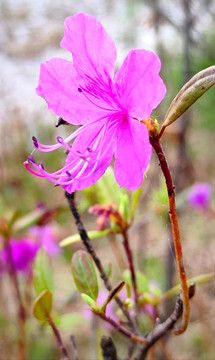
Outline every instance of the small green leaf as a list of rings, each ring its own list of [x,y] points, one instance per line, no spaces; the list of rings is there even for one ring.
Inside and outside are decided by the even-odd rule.
[[[149,283],[147,277],[139,271],[136,272],[136,276],[138,292],[143,293],[147,292],[149,289]]]
[[[91,308],[93,310],[96,312],[100,312],[100,308],[96,301],[94,300],[89,296],[87,294],[81,293],[81,295],[83,299]]]
[[[82,241],[79,234],[75,234],[73,235],[68,237],[62,240],[59,245],[62,247],[70,245],[76,242]],[[98,238],[104,236],[108,234],[113,230],[110,229],[104,229],[106,230],[98,231],[88,231],[88,237],[91,239]]]
[[[202,284],[206,282],[213,281],[215,280],[215,273],[205,273],[207,274],[202,274],[187,280],[187,285],[189,286],[193,283],[197,284]],[[175,286],[167,291],[167,292],[163,294],[162,299],[162,300],[165,299],[170,298],[176,295],[180,292],[180,285],[177,285]]]
[[[199,98],[209,89],[215,84],[215,66],[211,66],[198,73],[187,82],[182,88],[172,102],[167,112],[164,120],[163,127],[164,128],[168,126],[176,120]]]
[[[104,264],[103,268],[104,266],[104,270],[105,272],[107,277],[109,278],[111,275],[112,270],[112,266],[111,263],[106,263],[108,264]]]
[[[44,321],[49,319],[52,309],[53,299],[52,293],[48,290],[44,290],[36,299],[34,302],[33,313],[35,318],[41,321]]]
[[[135,273],[137,284],[137,288],[139,293],[144,293],[148,292],[149,288],[149,283],[147,277],[139,271],[136,271]],[[123,276],[124,279],[127,285],[132,286],[132,284],[130,270],[128,270],[128,269],[124,271]]]
[[[54,292],[54,287],[52,271],[49,260],[48,256],[44,249],[41,248],[38,252],[36,258],[34,265],[34,284],[35,290],[38,296],[43,290],[50,290],[50,292]]]
[[[59,316],[56,319],[54,316],[54,321],[56,325],[61,327],[68,328],[68,329],[72,327],[79,326],[77,325],[83,324],[84,319],[84,315],[80,313],[74,312],[73,313],[69,313]]]
[[[142,192],[143,184],[137,189],[138,190],[132,192],[131,199],[131,220],[133,220],[135,212],[139,202],[140,197]]]
[[[92,299],[96,300],[98,295],[98,284],[97,277],[93,262],[90,256],[87,252],[83,250],[79,250],[73,255],[71,264],[73,277],[76,285],[78,289],[81,293],[84,293],[91,297]]]
[[[130,209],[129,199],[127,194],[122,194],[120,195],[119,208],[119,212],[122,214],[125,221],[128,221],[129,217],[129,207]]]
[[[111,290],[104,302],[100,308],[101,312],[104,313],[105,313],[107,305],[115,298],[122,289],[124,287],[125,283],[126,282],[122,281],[112,290]]]

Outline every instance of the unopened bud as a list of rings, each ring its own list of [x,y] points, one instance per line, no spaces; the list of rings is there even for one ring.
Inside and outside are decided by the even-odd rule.
[[[160,129],[158,121],[155,118],[155,120],[151,118],[147,118],[149,119],[144,119],[140,121],[147,127],[149,133],[149,137],[157,137],[159,133]]]

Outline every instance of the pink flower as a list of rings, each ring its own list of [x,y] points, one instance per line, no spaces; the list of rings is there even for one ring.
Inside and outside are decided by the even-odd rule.
[[[189,204],[197,208],[204,210],[208,209],[209,204],[211,196],[211,187],[209,184],[205,183],[198,182],[194,184],[191,190],[188,195],[188,200]]]
[[[12,237],[9,242],[10,249],[6,245],[0,252],[0,272],[6,271],[10,271],[9,262],[9,251],[11,251],[11,255],[14,267],[16,271],[28,275],[32,268],[33,263],[39,249],[43,247],[50,256],[56,256],[61,254],[61,250],[55,240],[52,226],[48,225],[43,226],[35,226],[31,227],[28,236],[19,240]],[[3,246],[3,240],[0,236],[0,245]]]
[[[20,272],[26,275],[28,275],[31,270],[33,262],[38,250],[39,246],[34,242],[29,239],[25,238],[24,238],[20,240],[12,239],[11,238],[9,244],[10,248],[9,250],[7,246],[1,251],[0,256],[0,261],[2,265],[2,270],[4,271],[8,271],[10,270],[9,263],[10,263],[8,250],[9,251],[11,251],[11,255],[13,263],[14,269],[18,272]]]
[[[166,91],[166,87],[158,74],[161,66],[159,58],[152,52],[141,49],[131,50],[113,80],[116,57],[116,50],[115,45],[102,26],[94,17],[84,13],[80,13],[65,19],[65,35],[60,45],[72,53],[73,62],[58,58],[54,58],[41,65],[39,84],[37,90],[38,95],[45,98],[49,109],[69,123],[82,126],[72,134],[64,140],[60,137],[57,138],[58,144],[49,146],[39,143],[35,137],[33,139],[35,148],[44,152],[51,151],[63,147],[67,150],[68,154],[65,166],[61,169],[53,173],[47,173],[42,163],[37,164],[33,158],[29,157],[25,165],[33,174],[50,179],[55,185],[60,185],[69,193],[89,187],[93,184],[102,176],[114,157],[115,175],[116,180],[120,186],[124,186],[131,190],[137,189],[142,183],[144,174],[149,163],[151,155],[151,148],[147,129],[139,120],[148,118],[153,110],[162,100]],[[74,140],[72,147],[69,143]],[[30,169],[29,164],[36,170]]]

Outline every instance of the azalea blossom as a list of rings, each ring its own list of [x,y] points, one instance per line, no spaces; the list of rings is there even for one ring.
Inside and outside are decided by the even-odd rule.
[[[9,255],[8,251],[11,251],[11,256],[13,263],[14,269],[18,272],[28,275],[30,272],[36,255],[39,248],[38,244],[34,242],[27,238],[24,238],[20,240],[15,239],[11,238],[9,246],[10,246],[10,250],[6,247],[1,250],[0,255],[0,260],[2,267],[2,271],[9,271],[10,269],[9,263],[10,265]]]
[[[47,172],[42,162],[37,164],[31,155],[25,165],[30,171],[36,175],[47,178],[55,184],[60,185],[69,193],[89,187],[93,184],[102,176],[114,157],[115,178],[120,186],[124,186],[131,190],[135,190],[142,184],[143,178],[151,157],[151,148],[147,128],[139,121],[149,117],[153,109],[157,107],[165,95],[166,87],[158,74],[161,66],[159,58],[153,52],[141,49],[134,49],[129,52],[122,65],[114,77],[114,67],[116,60],[116,48],[112,40],[103,27],[93,16],[83,13],[79,13],[66,19],[65,24],[65,33],[60,45],[72,53],[72,62],[56,57],[41,65],[39,84],[36,90],[38,95],[45,98],[49,109],[70,124],[82,126],[64,140],[60,137],[57,138],[58,143],[54,145],[43,145],[33,136],[33,141],[36,149],[43,152],[48,152],[64,146],[68,154],[65,165],[62,169],[52,173]]]
[[[28,236],[26,236],[20,239],[10,238],[9,243],[10,248],[4,246],[0,251],[0,272],[9,271],[9,255],[8,251],[12,252],[11,253],[11,257],[13,262],[14,269],[18,272],[27,275],[31,272],[34,261],[38,251],[42,247],[51,256],[57,256],[61,254],[61,250],[58,244],[56,243],[55,238],[53,233],[53,229],[51,225],[46,225],[44,226],[34,226],[30,228]],[[0,245],[3,246],[3,240],[0,236]]]

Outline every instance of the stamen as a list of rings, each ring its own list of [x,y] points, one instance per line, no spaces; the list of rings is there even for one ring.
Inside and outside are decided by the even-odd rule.
[[[38,148],[38,142],[36,137],[34,135],[32,138],[33,143],[36,148]]]
[[[66,175],[67,173],[68,177],[71,177],[72,176],[70,172],[68,171],[66,171]]]
[[[65,143],[62,137],[58,136],[57,139],[57,140],[59,143],[60,144],[65,147],[66,150],[70,151],[70,146]]]
[[[28,161],[32,163],[36,163],[33,157],[31,156],[32,155],[28,156]]]
[[[80,93],[83,92],[81,88],[79,86],[78,90]]]
[[[29,167],[28,161],[25,161],[23,164],[29,172],[30,172],[35,175],[39,177],[44,177],[44,175],[42,175],[38,173],[37,173]]]
[[[44,164],[41,162],[39,162],[38,165],[42,170],[45,170]]]

